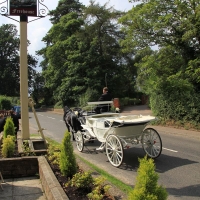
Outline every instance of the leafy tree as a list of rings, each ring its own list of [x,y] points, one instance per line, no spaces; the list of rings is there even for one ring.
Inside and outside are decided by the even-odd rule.
[[[172,50],[174,57],[178,56],[177,60],[181,60],[178,71],[180,72],[183,79],[186,78],[190,80],[197,88],[199,91],[199,80],[198,76],[199,70],[199,58],[200,54],[199,43],[199,35],[200,31],[199,20],[199,12],[200,4],[199,0],[193,1],[192,0],[186,1],[182,1],[178,0],[174,1],[170,1],[166,0],[161,2],[157,0],[151,0],[147,3],[143,3],[138,5],[131,10],[124,16],[122,17],[120,21],[123,25],[123,30],[126,34],[125,38],[121,43],[124,48],[124,51],[134,51],[144,49],[149,46],[151,47],[155,45],[162,49],[163,48],[171,49]],[[166,53],[162,52],[163,56],[168,56]],[[169,66],[164,60],[166,67]],[[162,68],[160,65],[160,69]]]
[[[136,57],[141,57],[141,59],[135,64],[138,68],[137,84],[141,90],[150,96],[150,100],[153,111],[159,116],[174,120],[190,120],[190,122],[198,120],[199,116],[195,111],[199,109],[199,105],[196,101],[200,90],[199,79],[199,61],[200,57],[199,40],[199,7],[199,0],[195,1],[179,1],[181,0],[172,1],[164,0],[166,1],[151,0],[146,3],[142,3],[138,5],[131,10],[119,20],[122,25],[122,29],[126,36],[121,42],[123,48],[123,52],[136,52]],[[149,50],[149,48],[153,49],[156,44],[158,50]]]
[[[32,78],[31,84],[31,88],[30,92],[31,96],[36,104],[36,106],[47,105],[53,105],[53,104],[52,97],[51,99],[52,94],[49,90],[49,89],[45,87],[45,80],[43,76],[42,77],[42,72],[36,72],[36,70]]]
[[[97,91],[101,91],[103,86],[108,86],[114,95],[115,94],[120,93],[120,85],[123,75],[123,71],[121,67],[125,57],[121,53],[121,49],[119,44],[119,40],[124,37],[124,36],[120,30],[117,22],[118,18],[122,16],[123,12],[118,11],[111,7],[107,7],[107,4],[101,6],[93,1],[91,1],[89,6],[84,10],[85,28],[82,37],[83,44],[85,44],[81,46],[84,47],[84,60],[87,66],[86,70],[87,76],[86,84],[93,89],[96,89]]]
[[[76,32],[80,29],[83,22],[76,13],[71,13],[66,15],[61,18],[60,22],[54,25],[50,30],[46,38],[51,38],[52,41],[50,46],[47,47],[46,52],[46,56],[48,59],[48,67],[43,71],[43,75],[45,79],[45,86],[50,89],[53,93],[54,99],[58,101],[66,102],[66,98],[69,102],[71,98],[74,99],[72,89],[69,84],[68,79],[71,78],[73,79],[76,74],[71,74],[68,70],[70,63],[70,59],[75,59],[72,54],[72,49],[77,50],[77,39],[75,36]],[[84,84],[80,77],[81,85]],[[79,80],[74,80],[73,85]],[[68,88],[64,86],[69,85]]]
[[[55,10],[50,11],[50,13],[49,14],[53,17],[50,20],[52,23],[53,24],[59,23],[61,17],[72,12],[79,13],[81,14],[82,12],[83,5],[77,0],[59,0],[58,4]]]
[[[19,96],[20,90],[19,64],[19,46],[20,42],[16,28],[16,26],[12,24],[3,24],[0,28],[0,87],[1,95],[14,96]],[[35,58],[30,55],[28,55],[28,67],[29,75],[28,77],[30,82],[34,69],[32,68],[36,67],[37,61]]]
[[[101,6],[93,1],[91,1],[89,6],[84,9],[81,17],[79,11],[66,14],[59,18],[43,39],[46,43],[46,47],[38,51],[38,54],[43,56],[45,60],[41,63],[43,70],[43,75],[45,79],[45,85],[49,90],[53,91],[53,97],[56,102],[60,101],[68,105],[72,103],[77,103],[84,93],[89,89],[98,96],[93,96],[93,99],[97,99],[103,86],[108,86],[114,95],[121,95],[121,90],[128,94],[132,94],[130,91],[134,90],[135,79],[134,78],[136,71],[134,65],[132,68],[132,62],[131,53],[127,56],[121,52],[121,48],[118,41],[124,37],[123,33],[119,29],[117,22],[117,19],[123,15],[123,13],[115,10],[111,7],[107,9],[107,4]],[[128,74],[126,68],[129,68]]]

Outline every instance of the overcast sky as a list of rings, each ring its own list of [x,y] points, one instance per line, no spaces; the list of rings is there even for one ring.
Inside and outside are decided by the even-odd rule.
[[[47,17],[31,22],[29,22],[27,27],[28,31],[28,39],[31,43],[28,49],[29,54],[35,56],[35,52],[43,47],[44,47],[44,43],[41,41],[51,27],[52,25],[49,20],[49,16],[45,16]],[[114,7],[115,9],[123,11],[127,11],[131,9],[133,5],[137,4],[135,3],[131,3],[130,4],[128,0],[110,0],[109,5]],[[19,22],[19,17],[11,17],[13,18],[17,20],[18,21],[15,21],[9,18],[0,15],[0,26],[2,26],[2,24],[14,24],[16,25],[18,30],[19,30]],[[43,0],[43,4],[48,7],[49,10],[52,10],[56,8],[59,0]],[[89,0],[79,0],[82,4],[87,6],[89,4]],[[95,1],[100,3],[100,5],[106,4],[105,3],[109,1],[108,0],[101,0],[97,1],[97,0]],[[32,17],[29,17],[29,21],[34,20],[32,19],[36,19]],[[37,57],[40,63],[41,59],[41,58]],[[135,0],[136,3],[139,0]],[[38,70],[40,71],[39,67]],[[1,4],[0,7],[2,6]]]

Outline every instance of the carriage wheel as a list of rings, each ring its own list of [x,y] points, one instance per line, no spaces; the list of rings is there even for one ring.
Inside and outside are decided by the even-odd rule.
[[[162,142],[159,134],[155,129],[151,128],[148,128],[144,130],[142,136],[141,143],[142,141],[142,146],[147,155],[152,158],[156,158],[161,154],[162,150]]]
[[[75,135],[76,144],[78,151],[82,152],[84,147],[84,143],[83,136],[81,132],[82,131],[77,131]]]
[[[106,144],[106,153],[109,161],[113,166],[118,167],[122,164],[123,158],[123,147],[120,139],[115,135],[110,135],[107,137]]]

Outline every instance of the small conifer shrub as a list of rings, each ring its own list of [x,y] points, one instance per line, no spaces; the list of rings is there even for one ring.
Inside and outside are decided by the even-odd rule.
[[[94,180],[91,174],[91,172],[82,172],[84,173],[78,172],[80,173],[76,173],[70,181],[66,185],[74,186],[78,188],[89,190],[92,186],[94,182]]]
[[[11,117],[7,117],[6,122],[4,126],[4,131],[3,138],[6,138],[8,135],[15,136],[15,129],[13,121]]]
[[[110,187],[110,186],[105,183],[106,181],[106,179],[105,178],[100,176],[101,177],[94,178],[94,186],[91,193],[90,193],[86,196],[91,200],[101,200],[105,197],[104,196],[108,191]]]
[[[157,182],[159,177],[157,173],[155,171],[155,165],[153,159],[147,159],[147,157],[146,155],[143,159],[139,159],[140,164],[137,172],[138,174],[136,179],[136,183],[134,189],[130,192],[128,196],[128,200],[166,200],[168,195],[166,189],[161,186],[160,185],[159,187]]]
[[[69,132],[67,131],[66,130],[64,137],[64,139],[62,140],[60,156],[60,162],[59,164],[61,172],[64,176],[67,176],[71,178],[77,171],[77,167],[76,160],[75,156],[73,152],[73,147],[71,141],[71,136]]]
[[[15,150],[15,137],[13,136],[8,135],[7,137],[3,139],[2,150],[2,156],[6,158],[13,157]]]

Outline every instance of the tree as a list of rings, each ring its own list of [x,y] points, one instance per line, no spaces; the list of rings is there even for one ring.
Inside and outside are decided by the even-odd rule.
[[[3,24],[0,28],[0,87],[1,95],[14,96],[19,96],[20,90],[20,86],[19,67],[19,45],[20,41],[17,33],[16,26],[11,24]],[[35,58],[30,55],[28,55],[28,62],[29,80],[30,82],[34,69],[32,68],[36,67],[37,61]]]
[[[131,67],[132,63],[131,53],[127,56],[121,52],[121,48],[118,41],[123,38],[124,34],[120,31],[117,20],[123,15],[123,13],[114,9],[111,7],[107,8],[107,4],[101,6],[97,3],[91,1],[89,6],[84,9],[82,16],[77,12],[68,13],[60,17],[42,40],[46,42],[46,47],[37,52],[38,54],[43,56],[45,60],[42,62],[43,74],[45,81],[45,86],[50,90],[54,92],[53,97],[56,102],[60,101],[64,104],[70,105],[72,103],[77,103],[80,96],[82,96],[89,89],[98,95],[92,98],[97,99],[100,91],[101,91],[103,86],[108,86],[113,93],[113,95],[121,95],[122,90],[129,94],[128,90],[133,90],[135,69],[135,67]],[[131,73],[131,78],[127,79],[128,74],[125,67],[129,67],[129,78]],[[128,82],[129,87],[126,87]]]
[[[52,23],[53,24],[59,23],[61,17],[68,14],[72,12],[79,13],[81,14],[82,12],[83,5],[77,0],[59,0],[58,4],[55,10],[50,11],[50,13],[49,14],[53,17],[50,20]]]
[[[59,23],[55,24],[50,30],[44,40],[47,38],[51,40],[51,45],[47,46],[45,52],[45,56],[48,61],[48,66],[45,70],[43,67],[43,75],[45,79],[45,86],[50,89],[53,93],[54,98],[57,102],[59,101],[64,102],[69,101],[74,99],[72,91],[74,89],[70,87],[70,83],[68,82],[67,78],[75,78],[76,73],[72,74],[68,71],[70,66],[71,62],[75,62],[76,55],[73,56],[73,52],[77,50],[78,52],[77,45],[77,39],[75,36],[80,29],[83,22],[76,13],[71,13],[66,15],[61,18]],[[74,85],[79,79],[75,79],[73,83]],[[37,52],[43,54],[44,50]],[[80,83],[83,85],[83,81]],[[68,87],[64,87],[68,84]]]
[[[199,36],[200,31],[199,20],[199,0],[196,1],[188,0],[165,1],[151,0],[146,3],[142,3],[136,6],[120,19],[120,23],[122,23],[122,29],[127,36],[121,42],[124,52],[136,52],[136,56],[143,57],[134,65],[138,67],[138,72],[137,83],[142,90],[143,91],[150,96],[150,100],[153,111],[155,113],[162,118],[175,120],[188,120],[188,122],[197,123],[199,118],[199,114],[195,111],[199,109],[199,104],[196,100],[200,91],[199,76],[200,71],[199,68],[200,59]],[[149,48],[153,49],[156,45],[156,50],[149,51]]]
[[[137,51],[145,48],[149,46],[152,47],[156,45],[161,49],[165,48],[172,49],[174,54],[180,58],[176,59],[182,59],[179,65],[179,72],[181,72],[181,76],[183,79],[187,78],[199,91],[199,65],[200,47],[199,49],[200,41],[200,29],[199,22],[200,24],[199,15],[200,1],[198,0],[194,1],[190,0],[186,0],[182,1],[181,0],[171,1],[166,0],[161,2],[157,0],[151,0],[147,3],[143,3],[135,7],[131,10],[124,16],[119,21],[123,24],[123,30],[126,34],[125,38],[121,43],[125,51]],[[166,53],[165,56],[169,56]]]

